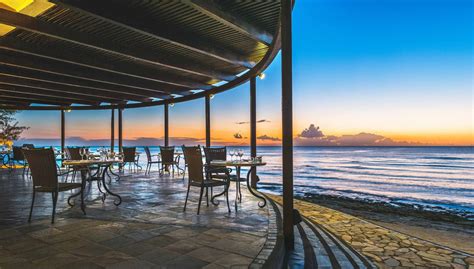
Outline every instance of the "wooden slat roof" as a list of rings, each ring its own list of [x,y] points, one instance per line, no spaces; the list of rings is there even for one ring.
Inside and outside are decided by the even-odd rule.
[[[65,107],[81,109],[102,109],[116,107],[138,107],[190,100],[226,90],[245,82],[252,76],[259,74],[273,59],[279,49],[279,35],[280,1],[228,1],[206,0],[172,1],[130,0],[49,0],[54,6],[35,17],[0,8],[0,23],[15,27],[15,29],[0,37],[0,106],[21,109],[61,109]]]

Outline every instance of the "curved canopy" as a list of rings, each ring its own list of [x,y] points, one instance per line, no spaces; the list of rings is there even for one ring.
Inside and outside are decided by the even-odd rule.
[[[14,7],[8,0],[0,0],[0,106],[4,108],[25,109],[95,109],[121,107],[138,107],[185,101],[226,90],[245,82],[252,76],[258,75],[273,59],[280,47],[279,34],[281,1],[224,1],[200,0],[178,1],[128,0],[32,0],[12,1],[22,4]]]

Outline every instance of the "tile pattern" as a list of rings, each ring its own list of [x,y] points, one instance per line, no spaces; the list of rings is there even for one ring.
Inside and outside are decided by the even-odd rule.
[[[313,222],[325,228],[371,260],[380,268],[454,268],[459,269],[463,268],[474,269],[474,256],[430,242],[387,229],[353,216],[321,206],[299,200],[294,200],[295,207],[304,216]],[[274,195],[267,195],[280,204],[282,203],[282,197]]]
[[[116,208],[111,197],[107,197],[105,204],[100,200],[96,185],[92,184],[86,205],[87,215],[83,215],[78,206],[71,208],[67,206],[66,199],[71,193],[64,193],[59,196],[56,223],[50,225],[51,207],[51,198],[49,194],[38,195],[31,225],[26,222],[31,198],[31,179],[22,177],[18,170],[13,174],[0,170],[0,250],[0,268],[164,268],[247,268],[261,251],[266,242],[268,235],[270,213],[268,207],[262,209],[257,206],[258,201],[251,196],[246,189],[242,189],[243,201],[239,205],[239,212],[228,213],[223,198],[218,206],[202,204],[200,215],[196,215],[199,190],[191,190],[187,211],[183,212],[186,189],[181,177],[158,177],[157,172],[145,177],[142,173],[128,174],[119,181],[112,181],[110,188],[123,197],[123,203]]]

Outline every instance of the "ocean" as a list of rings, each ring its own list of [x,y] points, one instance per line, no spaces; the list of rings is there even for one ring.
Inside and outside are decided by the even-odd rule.
[[[394,205],[409,204],[432,210],[448,211],[474,218],[474,147],[294,147],[294,190],[296,195],[313,194],[320,194],[344,197],[369,201],[386,202]],[[259,186],[261,190],[276,193],[281,193],[282,187],[282,166],[281,147],[257,147],[258,156],[262,156],[267,165],[258,169],[258,174],[260,179]],[[244,150],[244,158],[248,158],[250,153],[248,147],[228,147],[230,149],[239,148]],[[139,163],[145,164],[146,158],[143,149],[138,148],[142,153]],[[158,152],[158,147],[151,147],[152,152]]]

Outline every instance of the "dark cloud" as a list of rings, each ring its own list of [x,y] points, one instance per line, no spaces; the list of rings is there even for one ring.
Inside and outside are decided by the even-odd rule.
[[[248,121],[244,121],[240,122],[236,122],[237,125],[250,124],[250,122]],[[264,119],[260,119],[262,120],[258,120],[257,123],[262,123],[271,122],[271,121]]]
[[[337,136],[331,135],[326,137],[321,130],[312,123],[307,129],[303,130],[301,134],[295,139],[295,145],[300,146],[420,146],[425,144],[417,143],[412,143],[404,141],[396,141],[390,138],[381,135],[363,132],[358,134],[352,135],[345,135]]]
[[[240,133],[236,133],[232,136],[236,139],[243,139],[244,138]]]
[[[277,137],[273,137],[266,135],[261,135],[263,136],[258,136],[257,139],[262,140],[277,141],[281,141],[281,139]]]
[[[317,138],[324,137],[324,135],[322,131],[320,130],[319,126],[317,127],[316,128],[314,124],[310,124],[309,128],[303,130],[298,136],[304,138]]]

